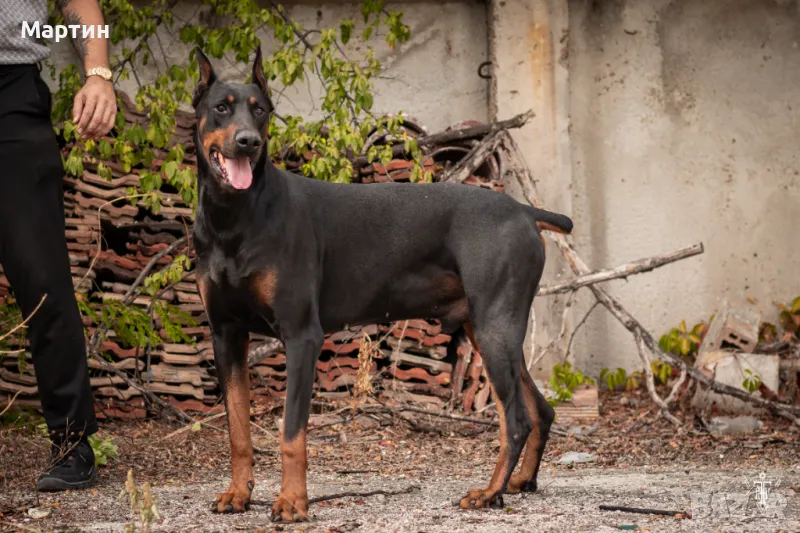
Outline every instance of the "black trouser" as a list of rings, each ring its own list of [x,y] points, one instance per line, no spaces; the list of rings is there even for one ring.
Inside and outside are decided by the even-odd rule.
[[[35,65],[0,66],[0,260],[22,311],[23,317],[28,317],[46,294],[44,302],[29,322],[27,332],[44,415],[52,437],[60,439],[82,433],[86,435],[97,432],[82,323],[74,293],[66,242],[63,205],[63,165],[50,117],[51,96]]]

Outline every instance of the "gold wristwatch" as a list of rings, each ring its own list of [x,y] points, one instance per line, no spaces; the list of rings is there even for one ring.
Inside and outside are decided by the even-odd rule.
[[[100,66],[102,67],[94,67],[86,71],[85,77],[87,78],[91,76],[96,76],[100,77],[106,81],[111,81],[112,77],[112,72],[108,68]]]

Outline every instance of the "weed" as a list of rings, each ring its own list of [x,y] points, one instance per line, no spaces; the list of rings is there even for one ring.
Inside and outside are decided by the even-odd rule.
[[[128,496],[130,508],[135,518],[133,522],[125,526],[124,533],[135,533],[138,531],[145,533],[149,532],[151,527],[154,522],[160,519],[155,500],[152,494],[150,485],[147,481],[142,485],[141,489],[137,488],[134,478],[132,470],[128,470],[127,478],[123,489],[120,494],[120,497]],[[140,526],[137,530],[137,517]]]
[[[779,340],[790,342],[800,338],[800,296],[798,296],[788,305],[778,303],[774,304],[780,309],[779,322],[782,331],[779,335],[778,327],[774,324],[767,322],[761,324],[759,335],[760,342],[773,342]]]
[[[572,400],[573,393],[579,386],[585,383],[596,383],[594,379],[586,376],[577,370],[573,370],[569,362],[562,365],[555,364],[549,383],[555,395],[547,400],[549,404],[554,407],[560,403]]]
[[[750,369],[744,369],[744,373],[747,375],[744,380],[742,385],[751,395],[760,388],[761,383],[761,379],[760,375],[755,374],[754,375]]]
[[[669,333],[662,335],[659,341],[659,346],[664,350],[681,357],[688,362],[694,362],[699,347],[708,330],[710,324],[714,317],[713,314],[707,323],[703,322],[697,323],[690,331],[687,327],[685,320],[681,322],[677,328],[672,328]]]
[[[630,375],[622,368],[618,368],[613,371],[605,367],[600,374],[600,379],[605,381],[611,392],[623,386],[625,391],[631,391],[639,388],[642,384],[642,372],[638,371],[634,371]],[[669,365],[665,365],[670,369]],[[661,361],[652,363],[659,363]]]

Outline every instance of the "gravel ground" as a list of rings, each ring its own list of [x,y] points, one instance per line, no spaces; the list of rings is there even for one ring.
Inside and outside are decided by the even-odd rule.
[[[714,437],[691,430],[678,434],[665,422],[641,410],[615,411],[607,405],[594,433],[580,439],[555,435],[549,442],[536,494],[505,496],[505,510],[462,511],[454,505],[469,489],[485,487],[493,468],[498,446],[496,429],[452,423],[437,426],[442,433],[419,433],[397,423],[370,428],[330,425],[310,430],[308,487],[310,498],[346,492],[414,490],[401,494],[339,498],[310,505],[311,522],[299,525],[270,523],[269,501],[276,496],[281,482],[274,418],[259,419],[255,445],[264,452],[257,455],[255,502],[247,514],[217,515],[209,510],[216,493],[226,489],[230,476],[227,434],[212,428],[170,436],[175,429],[155,422],[105,425],[103,435],[115,437],[121,454],[102,469],[99,484],[91,491],[36,496],[31,484],[46,461],[47,445],[29,432],[0,428],[0,531],[120,531],[135,518],[128,500],[121,495],[129,468],[138,483],[150,482],[160,517],[153,525],[151,531],[422,532],[609,532],[637,528],[641,531],[680,532],[800,531],[800,432],[782,421],[767,419],[759,432],[739,437]],[[773,485],[763,512],[747,494],[761,473]],[[600,510],[602,504],[683,512],[683,518]],[[596,462],[571,466],[557,463],[564,452],[589,452],[597,457]],[[38,511],[49,514],[44,518],[31,518]]]
[[[456,479],[437,476],[397,479],[373,475],[312,475],[309,488],[310,497],[347,491],[398,490],[413,486],[421,487],[411,494],[340,499],[311,505],[311,523],[299,525],[281,525],[276,531],[341,532],[347,531],[446,532],[471,532],[620,531],[619,527],[636,525],[642,530],[670,532],[695,531],[800,531],[800,506],[792,490],[787,487],[779,492],[787,496],[786,506],[778,509],[777,518],[764,517],[754,508],[747,518],[720,506],[695,520],[597,510],[601,504],[685,511],[692,511],[692,493],[741,493],[748,491],[740,472],[695,468],[682,470],[637,467],[628,469],[586,468],[546,472],[542,479],[543,490],[534,495],[505,496],[505,510],[461,511],[453,505],[468,489],[486,482],[485,476]],[[222,475],[217,481],[198,483],[170,483],[153,489],[162,520],[153,531],[241,531],[273,531],[267,504],[254,505],[248,513],[237,515],[217,515],[207,510],[215,492],[224,488],[226,481]],[[130,507],[119,496],[120,486],[105,481],[92,492],[42,497],[39,507],[53,511],[43,525],[22,516],[9,518],[6,525],[60,529],[67,528],[88,532],[121,531],[130,518]],[[279,480],[274,477],[257,479],[256,497],[268,498],[279,489]],[[796,470],[768,472],[772,478],[789,474],[797,478]],[[752,479],[759,472],[750,472]]]

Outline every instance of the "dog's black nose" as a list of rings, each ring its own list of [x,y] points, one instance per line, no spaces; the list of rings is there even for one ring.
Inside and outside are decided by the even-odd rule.
[[[261,144],[261,138],[256,132],[250,131],[241,131],[236,134],[235,139],[238,147],[245,150],[253,151],[259,148]]]

